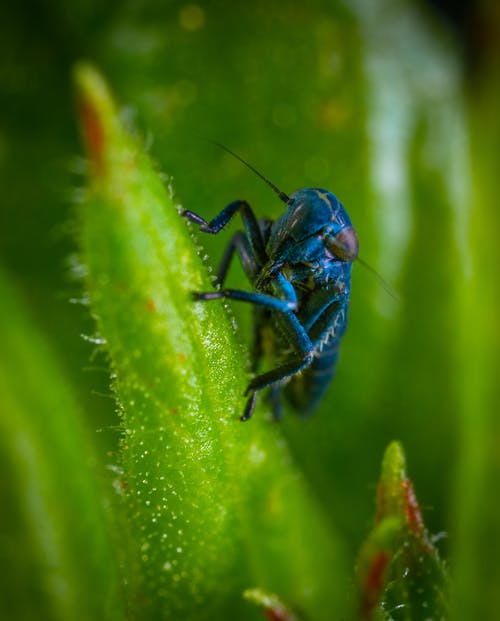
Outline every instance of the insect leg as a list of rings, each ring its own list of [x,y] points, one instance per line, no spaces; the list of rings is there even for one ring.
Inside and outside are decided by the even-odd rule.
[[[266,308],[284,313],[288,313],[296,309],[296,301],[292,300],[283,300],[269,295],[241,290],[231,289],[225,289],[217,291],[196,293],[193,294],[194,299],[203,301],[224,298],[236,300],[252,304],[261,306]]]
[[[289,401],[301,416],[307,416],[317,407],[328,387],[335,373],[340,341],[347,325],[347,312],[348,300],[337,299],[327,306],[322,313],[308,330],[312,342],[316,344],[316,350],[317,354],[305,373],[295,377],[284,388]]]
[[[251,393],[272,385],[279,384],[284,380],[288,379],[311,364],[314,356],[314,347],[308,335],[293,312],[276,315],[276,318],[283,333],[294,349],[297,355],[288,362],[277,368],[254,378],[247,387],[246,394]]]
[[[280,397],[281,389],[280,382],[292,376],[310,364],[313,358],[314,348],[306,332],[293,312],[297,305],[297,297],[294,289],[290,282],[286,280],[282,274],[278,272],[271,286],[277,294],[282,297],[278,298],[261,294],[249,294],[245,292],[237,292],[241,294],[246,294],[246,301],[259,304],[256,298],[260,298],[260,303],[266,298],[274,301],[272,306],[261,304],[269,311],[282,311],[273,313],[277,324],[298,355],[288,363],[274,370],[256,377],[251,381],[246,391],[249,396],[244,412],[239,420],[246,421],[252,416],[256,401],[256,392],[268,386],[271,386],[270,398],[276,420],[282,417],[282,406]],[[278,308],[276,302],[287,304],[288,308]],[[261,342],[257,341],[258,351],[261,351]],[[256,339],[260,337],[256,332]]]
[[[322,318],[331,314],[330,309],[338,304],[344,297],[328,289],[318,289],[314,291],[302,301],[300,314],[299,318],[306,331],[310,334],[311,328]],[[310,337],[314,340],[313,336]]]
[[[197,214],[189,210],[182,211],[181,215],[191,221],[200,226],[200,231],[212,234],[216,234],[225,227],[238,210],[240,211],[242,219],[248,239],[258,261],[261,265],[266,262],[267,256],[259,224],[250,206],[246,201],[236,200],[231,203],[227,206],[209,222]]]
[[[243,413],[240,417],[240,421],[245,421],[249,420],[252,416],[255,408],[257,393],[253,392],[248,399]]]
[[[241,260],[244,271],[252,283],[259,270],[259,265],[248,241],[243,232],[239,231],[233,236],[225,251],[218,269],[216,278],[214,284],[222,286],[224,282],[234,254],[236,250]]]
[[[273,410],[273,414],[276,421],[282,420],[283,414],[283,408],[281,398],[281,387],[274,387],[271,389],[270,396],[271,406]],[[253,415],[255,407],[257,395],[257,391],[253,391],[248,398],[243,414],[240,416],[240,420],[244,422],[250,419]]]

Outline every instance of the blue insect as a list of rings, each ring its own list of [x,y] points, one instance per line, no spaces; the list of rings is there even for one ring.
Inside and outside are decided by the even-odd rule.
[[[190,210],[183,211],[182,215],[199,226],[203,233],[218,234],[238,211],[241,215],[245,230],[234,234],[222,258],[215,281],[216,291],[193,294],[196,300],[203,301],[224,298],[253,304],[255,314],[252,365],[254,376],[246,390],[247,402],[240,420],[245,421],[252,417],[258,392],[267,388],[275,417],[280,420],[283,412],[282,393],[298,414],[307,415],[318,405],[334,375],[340,341],[346,329],[350,292],[352,263],[358,256],[358,238],[349,216],[336,196],[327,190],[316,188],[304,188],[288,196],[239,156],[223,145],[215,143],[239,160],[266,182],[286,205],[286,211],[275,221],[257,218],[245,200],[234,200],[209,222]],[[235,251],[239,256],[244,270],[254,291],[222,288]],[[270,352],[273,359],[278,361],[276,368],[255,376],[264,352]]]

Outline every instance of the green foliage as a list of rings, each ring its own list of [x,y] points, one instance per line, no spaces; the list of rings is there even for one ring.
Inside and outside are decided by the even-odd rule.
[[[429,531],[448,534],[436,544],[450,567],[454,619],[496,619],[500,605],[500,504],[494,493],[499,476],[498,425],[498,243],[499,52],[495,37],[484,41],[473,79],[467,78],[455,42],[417,2],[255,2],[251,3],[109,2],[49,2],[0,6],[0,192],[0,256],[15,285],[0,282],[0,553],[5,570],[0,593],[1,619],[260,618],[261,612],[306,620],[355,618],[358,608],[353,581],[356,558],[361,576],[381,550],[393,555],[384,587],[385,607],[396,619],[413,605],[434,602],[433,619],[441,608],[442,569],[432,553],[417,584],[395,552],[404,536],[413,556],[429,543],[427,535],[409,532],[400,493],[395,491],[357,557],[369,524],[380,454],[396,436],[404,445]],[[368,272],[355,265],[349,330],[343,343],[338,374],[319,412],[307,422],[287,414],[281,426],[273,425],[264,401],[249,424],[239,424],[247,378],[249,308],[192,302],[190,291],[211,286],[206,267],[215,265],[230,234],[193,237],[167,187],[173,184],[183,205],[210,218],[234,198],[247,198],[259,215],[275,217],[283,206],[256,177],[197,136],[219,139],[243,155],[287,193],[304,186],[329,187],[345,204],[359,233],[362,257],[398,290],[400,303],[390,299]],[[77,68],[79,114],[87,130],[90,165],[82,163],[71,98],[71,66],[88,57],[105,72],[124,107],[117,110],[101,78],[86,65]],[[392,464],[394,491],[405,478],[398,445],[392,445],[384,464]],[[87,271],[85,285],[69,281],[64,264],[75,254],[77,236],[85,267],[73,259],[71,272]],[[237,266],[230,276],[233,284],[244,282]],[[85,307],[67,305],[67,299],[83,300]],[[162,183],[158,167],[169,175]]]
[[[500,401],[500,384],[497,379],[500,366],[500,331],[496,316],[500,301],[500,291],[497,267],[500,263],[500,248],[496,239],[496,232],[500,225],[500,216],[497,205],[499,192],[500,118],[497,112],[500,105],[500,85],[497,77],[500,67],[500,49],[498,37],[495,37],[485,56],[485,65],[478,74],[469,96],[470,117],[472,186],[470,200],[472,206],[469,225],[467,274],[460,325],[460,382],[463,401],[460,411],[461,434],[460,455],[456,476],[456,502],[453,507],[453,528],[456,543],[453,552],[455,619],[466,621],[472,618],[495,619],[500,609],[500,539],[498,532],[500,521],[500,504],[496,496],[497,483],[500,477],[499,443],[500,429],[499,405]],[[490,16],[486,13],[493,29],[499,29],[498,13]]]
[[[4,578],[0,584],[0,611],[2,618],[25,620],[45,619],[85,621],[123,619],[124,604],[118,596],[117,562],[110,543],[110,533],[103,505],[106,494],[93,472],[94,456],[80,410],[59,364],[44,339],[35,328],[16,299],[16,291],[0,272],[0,339],[2,343],[2,356],[0,360],[0,457],[3,475],[0,481],[0,500]]]

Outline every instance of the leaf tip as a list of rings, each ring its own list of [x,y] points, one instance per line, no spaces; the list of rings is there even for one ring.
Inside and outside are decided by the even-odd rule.
[[[394,441],[388,445],[383,458],[381,476],[378,491],[378,501],[377,522],[390,515],[397,515],[404,519],[407,528],[416,534],[425,537],[425,529],[420,509],[412,483],[406,472],[406,460],[404,450],[400,442]]]
[[[404,450],[402,444],[398,441],[394,439],[387,447],[384,454],[382,464],[382,476],[390,477],[395,475],[400,476],[405,473],[406,465],[406,460]]]
[[[361,617],[367,621],[386,617],[384,611],[386,606],[408,608],[408,619],[425,607],[426,617],[444,618],[441,612],[447,609],[446,591],[447,577],[446,570],[427,533],[412,482],[406,473],[406,458],[400,442],[392,442],[386,449],[382,463],[382,469],[378,492],[375,526],[363,545],[358,560],[358,579],[360,591],[360,605]]]
[[[115,106],[111,92],[102,74],[90,63],[83,61],[76,64],[73,69],[73,80],[76,90],[76,99],[79,122],[84,143],[97,174],[104,173],[105,154],[107,143],[107,137],[115,122],[114,120],[116,115]]]
[[[259,588],[246,589],[243,594],[244,599],[260,607],[265,617],[270,621],[300,621],[291,610],[283,604],[280,598],[276,595]]]
[[[393,441],[387,447],[383,457],[380,480],[378,488],[377,501],[377,511],[376,522],[378,523],[384,518],[390,515],[401,515],[403,511],[403,506],[402,487],[407,480],[406,471],[406,461],[404,451],[401,443],[397,441]]]

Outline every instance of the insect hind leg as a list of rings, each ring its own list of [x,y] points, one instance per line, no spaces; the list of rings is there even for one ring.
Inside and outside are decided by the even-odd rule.
[[[271,387],[271,390],[280,389],[282,384],[311,364],[314,358],[314,347],[309,337],[297,318],[294,313],[281,313],[276,318],[277,322],[283,333],[295,351],[295,356],[286,363],[273,370],[254,377],[247,387],[246,394],[253,398],[255,393],[267,387]]]
[[[309,366],[314,358],[314,354],[312,350],[301,357],[297,357],[271,371],[255,377],[249,384],[245,393],[247,395],[255,391],[258,391],[268,387],[281,384]]]

